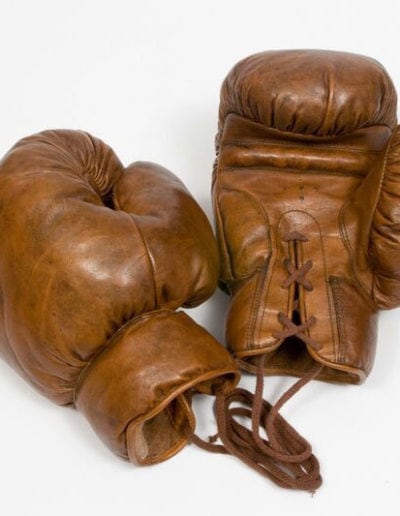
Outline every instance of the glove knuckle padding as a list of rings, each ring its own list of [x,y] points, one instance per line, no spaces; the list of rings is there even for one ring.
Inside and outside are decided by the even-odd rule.
[[[322,379],[355,382],[363,380],[370,370],[374,359],[378,308],[400,305],[400,247],[398,226],[400,221],[398,203],[400,161],[399,133],[396,127],[396,93],[389,77],[382,66],[372,59],[339,51],[269,51],[248,57],[233,67],[222,85],[213,186],[214,208],[222,267],[220,278],[232,295],[227,324],[227,343],[243,367],[255,371],[253,357],[266,353],[265,372],[302,375],[314,359],[327,366],[320,375]],[[283,326],[284,315],[291,324],[306,325],[298,337],[278,337],[290,334],[290,329]]]
[[[193,431],[194,419],[184,393],[190,387],[211,393],[220,382],[235,380],[235,364],[213,338],[182,312],[172,312],[182,305],[198,303],[211,295],[217,280],[216,246],[207,219],[180,181],[168,171],[151,164],[132,165],[126,172],[112,150],[102,142],[81,131],[48,131],[23,139],[5,157],[0,164],[1,254],[2,324],[0,330],[0,353],[45,395],[60,404],[74,403],[85,413],[92,425],[116,453],[142,463],[156,462],[169,457],[184,445]],[[182,241],[173,238],[176,227]]]
[[[114,203],[121,209],[130,212],[133,220],[140,232],[154,268],[155,294],[158,304],[165,306],[193,306],[208,298],[216,288],[218,277],[218,256],[214,238],[205,215],[179,179],[164,168],[150,163],[138,163],[130,166],[116,186],[114,193]],[[173,231],[166,232],[165,227],[172,227]],[[136,185],[141,185],[138,191]],[[130,192],[135,192],[133,196]]]
[[[396,118],[395,108],[396,96],[390,79],[381,65],[371,58],[340,52],[330,52],[328,60],[324,51],[291,50],[265,52],[251,56],[239,62],[229,73],[222,86],[219,116],[222,130],[227,116],[233,113],[271,128],[306,135],[323,136],[347,134],[355,130],[374,125],[394,126]]]

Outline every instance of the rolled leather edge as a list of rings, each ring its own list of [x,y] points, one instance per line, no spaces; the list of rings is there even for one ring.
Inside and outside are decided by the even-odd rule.
[[[167,310],[158,310],[130,320],[117,332],[82,372],[76,386],[74,399],[76,407],[83,412],[96,432],[112,451],[118,455],[141,465],[158,463],[171,457],[184,447],[194,433],[195,419],[190,406],[190,396],[186,397],[185,392],[191,391],[212,394],[223,388],[225,390],[233,389],[239,380],[239,371],[233,358],[206,330],[198,325],[183,312],[174,312]]]

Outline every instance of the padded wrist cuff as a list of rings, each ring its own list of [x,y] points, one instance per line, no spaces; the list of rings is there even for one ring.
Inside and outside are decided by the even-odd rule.
[[[76,388],[75,401],[77,408],[84,413],[103,441],[117,454],[140,464],[150,464],[160,462],[174,455],[187,443],[194,431],[195,421],[189,402],[184,393],[191,389],[204,393],[212,394],[224,384],[233,389],[239,377],[235,362],[226,351],[215,339],[183,312],[157,311],[132,319],[116,333],[106,347],[83,372]]]

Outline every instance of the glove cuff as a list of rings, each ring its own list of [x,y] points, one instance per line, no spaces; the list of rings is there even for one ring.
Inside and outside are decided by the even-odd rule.
[[[215,339],[183,312],[157,311],[132,319],[122,327],[84,370],[75,388],[75,404],[85,415],[102,440],[117,454],[139,464],[151,464],[163,461],[174,455],[190,440],[195,428],[195,420],[190,405],[190,394],[197,391],[206,394],[212,394],[222,387],[233,388],[240,379],[236,364],[227,352]]]

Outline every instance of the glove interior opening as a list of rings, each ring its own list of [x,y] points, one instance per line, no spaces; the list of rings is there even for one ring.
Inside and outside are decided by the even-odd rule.
[[[184,395],[179,395],[168,404],[164,409],[145,421],[139,424],[131,423],[128,427],[126,432],[127,440],[127,446],[129,457],[132,461],[141,464],[151,464],[164,460],[173,455],[186,444],[194,431],[195,424],[193,412],[189,404]]]
[[[263,370],[266,375],[285,375],[301,377],[311,369],[316,361],[310,354],[304,342],[296,336],[286,338],[279,347],[265,354],[265,358]],[[325,381],[356,384],[360,382],[359,377],[355,374],[330,367],[325,365],[316,379]],[[246,357],[241,360],[241,365],[246,369],[255,372],[257,361],[257,356],[253,357]]]

